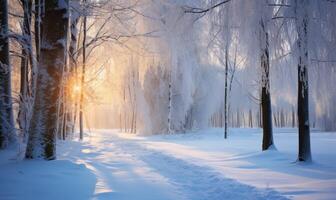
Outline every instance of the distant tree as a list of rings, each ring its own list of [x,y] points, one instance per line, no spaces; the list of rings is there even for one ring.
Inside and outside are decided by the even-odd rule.
[[[230,7],[226,6],[225,13],[226,13],[225,18],[225,28],[227,29],[225,38],[225,77],[224,96],[224,138],[227,139],[228,131],[227,132],[228,126],[228,82],[229,64],[229,57],[230,43],[229,39],[231,36],[230,28],[232,28],[229,25],[229,8]]]
[[[230,18],[231,14],[230,12],[232,8],[228,0],[226,5],[223,2],[223,8],[219,9],[218,12],[214,12],[213,16],[213,20],[211,28],[213,33],[211,36],[213,38],[210,43],[212,47],[214,55],[215,55],[219,62],[224,68],[224,98],[222,107],[223,107],[215,117],[219,115],[219,123],[220,127],[224,127],[224,138],[227,139],[228,133],[228,121],[230,112],[229,105],[230,104],[229,99],[230,93],[236,62],[236,54],[235,56],[233,65],[230,65],[230,50],[234,34],[232,30],[233,25]],[[193,8],[189,8],[189,11],[187,8],[186,12],[192,11]]]
[[[173,72],[173,68],[169,70],[169,74],[168,91],[168,109],[167,122],[168,134],[172,134],[173,133],[172,120],[172,111],[173,95],[173,83],[172,78]]]
[[[144,91],[144,97],[146,101],[149,105],[149,117],[154,119],[150,125],[149,129],[156,133],[163,133],[167,132],[167,128],[169,128],[167,121],[167,114],[169,111],[169,93],[170,87],[169,89],[170,77],[170,70],[165,67],[159,63],[152,63],[146,72],[144,76],[144,81],[143,85]]]
[[[67,0],[49,0],[44,2],[44,8],[45,12],[41,19],[41,26],[42,30],[41,34],[41,44],[40,61],[38,67],[35,100],[33,107],[33,114],[29,129],[29,136],[26,153],[26,158],[31,159],[42,158],[48,160],[56,159],[56,139],[59,108],[60,92],[65,62],[66,44],[67,37],[68,17],[67,18],[69,6]]]

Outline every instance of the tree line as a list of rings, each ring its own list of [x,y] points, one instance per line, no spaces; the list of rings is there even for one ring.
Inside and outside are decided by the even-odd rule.
[[[101,33],[106,23],[99,21],[93,32],[94,37],[88,38],[87,32],[92,29],[92,21],[88,26],[87,17],[96,15],[93,11],[101,9],[109,1],[89,2],[85,0],[50,0],[46,1],[38,0],[24,0],[9,2],[5,0],[1,0],[0,13],[0,23],[1,27],[0,40],[1,83],[0,88],[0,147],[4,148],[22,144],[26,146],[25,159],[41,159],[51,160],[56,158],[56,139],[73,138],[76,124],[77,122],[80,132],[78,137],[82,140],[84,136],[84,119],[83,108],[86,96],[86,68],[87,58],[98,45],[107,40],[116,39],[110,34]],[[20,60],[18,109],[13,109],[13,93],[11,83],[13,66],[10,62],[11,57],[18,57]],[[21,31],[10,30],[9,20],[21,23]],[[9,4],[15,12],[9,12]],[[13,44],[13,51],[8,47]]]
[[[269,1],[265,0],[252,3],[253,7],[258,14],[256,14],[257,37],[259,46],[260,76],[260,94],[259,102],[260,100],[260,111],[257,115],[258,124],[263,130],[262,150],[268,150],[274,146],[273,135],[273,121],[278,125],[283,125],[284,118],[283,114],[278,118],[272,114],[270,82],[270,42],[269,35],[274,35],[274,31],[280,32],[289,30],[282,30],[281,26],[285,26],[291,24],[296,32],[295,36],[287,35],[287,37],[292,37],[296,38],[296,42],[289,48],[296,49],[297,63],[297,112],[296,116],[292,113],[292,123],[294,127],[297,122],[299,141],[298,161],[311,161],[310,132],[309,107],[309,92],[308,69],[311,62],[309,54],[309,45],[311,37],[309,37],[311,26],[310,20],[314,17],[314,2],[307,0],[279,1]],[[215,41],[219,40],[223,43],[213,42],[221,48],[221,53],[218,59],[224,61],[220,62],[225,66],[225,74],[229,73],[228,64],[228,53],[230,49],[229,43],[234,41],[230,32],[233,28],[229,24],[228,20],[232,15],[229,14],[233,4],[238,1],[233,0],[226,1],[217,1],[206,8],[191,7],[186,6],[184,12],[188,14],[199,15],[202,17],[206,15],[213,15],[214,24],[218,23],[223,26],[223,30],[216,32]],[[228,79],[226,74],[225,81],[224,112],[220,111],[213,116],[211,123],[222,126],[224,126],[224,137],[227,138],[228,114],[228,100],[227,87]],[[282,24],[279,29],[269,28],[270,21],[280,20]],[[248,114],[249,126],[253,126],[251,109]],[[237,116],[237,124],[240,117]],[[292,14],[289,17],[288,13]],[[280,124],[279,120],[283,121]]]
[[[315,8],[323,4],[308,0],[275,1],[250,1],[234,0],[199,2],[200,7],[186,6],[184,1],[177,3],[168,3],[164,1],[152,2],[141,12],[135,8],[138,1],[126,1],[122,4],[112,1],[60,0],[19,0],[15,3],[1,0],[0,15],[0,59],[1,63],[0,76],[0,144],[2,148],[17,143],[26,144],[25,157],[29,159],[42,158],[49,160],[55,158],[56,138],[60,139],[73,138],[76,125],[79,129],[79,138],[83,140],[84,134],[85,105],[95,89],[89,88],[88,83],[96,78],[104,66],[95,68],[96,71],[89,75],[92,66],[88,63],[96,47],[105,50],[104,42],[117,42],[131,53],[126,64],[114,60],[120,71],[116,71],[120,77],[117,95],[112,99],[119,103],[114,119],[122,131],[134,133],[146,128],[155,133],[163,132],[174,133],[210,126],[224,126],[224,138],[229,137],[229,126],[239,126],[246,124],[250,127],[256,125],[263,128],[262,150],[268,150],[274,146],[273,135],[273,126],[298,126],[299,140],[299,161],[311,161],[310,144],[310,136],[308,72],[313,62],[333,62],[319,58],[311,59],[315,53],[312,49],[312,29],[323,30],[335,28],[316,27],[312,22],[320,12]],[[293,58],[291,65],[297,69],[297,80],[297,104],[286,113],[285,108],[272,113],[271,90],[271,70],[276,59],[281,59],[290,54]],[[243,66],[248,68],[247,57],[253,58],[249,62],[258,66],[257,94],[248,94],[259,104],[257,113],[251,109],[246,112],[232,106],[231,94],[238,91],[234,86],[238,81],[236,77]],[[149,34],[137,34],[136,30],[125,29],[119,24],[126,24],[136,18],[127,28],[140,26],[150,33],[156,32],[149,28],[155,27],[161,35],[154,35],[152,43],[156,52],[144,55],[122,42],[143,36],[153,36]],[[13,64],[12,63],[19,60],[19,90],[18,99],[13,98],[12,80]],[[10,30],[10,23],[20,22],[20,31]],[[315,55],[324,56],[325,49],[321,47]],[[325,19],[328,23],[334,15],[327,12]],[[136,50],[152,51],[144,45]],[[9,4],[15,12],[8,12]],[[255,38],[251,39],[249,32],[253,32]],[[333,6],[334,2],[323,2]],[[214,97],[217,92],[221,98]],[[207,40],[208,44],[200,44]],[[118,51],[110,54],[117,55]]]

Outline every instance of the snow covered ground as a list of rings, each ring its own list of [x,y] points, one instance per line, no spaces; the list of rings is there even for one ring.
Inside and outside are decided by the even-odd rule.
[[[228,140],[223,139],[222,129],[210,129],[192,133],[173,135],[164,135],[145,137],[119,133],[114,130],[97,130],[87,136],[84,142],[68,141],[59,141],[58,148],[58,161],[18,161],[13,151],[0,151],[0,199],[86,199],[141,200],[178,200],[189,199],[193,200],[266,199],[336,199],[336,133],[313,132],[311,138],[314,163],[308,164],[296,164],[297,136],[294,129],[276,129],[275,140],[277,149],[266,152],[260,152],[261,134],[261,129],[231,129]]]

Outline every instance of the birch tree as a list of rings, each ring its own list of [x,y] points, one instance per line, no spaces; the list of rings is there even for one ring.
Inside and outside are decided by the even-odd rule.
[[[41,19],[42,36],[41,45],[40,60],[38,68],[36,91],[35,100],[33,107],[33,114],[29,129],[29,137],[26,152],[26,158],[31,159],[42,158],[48,160],[56,159],[56,140],[60,93],[65,62],[66,45],[68,21],[68,9],[69,5],[67,0],[47,0],[44,5],[45,12]]]

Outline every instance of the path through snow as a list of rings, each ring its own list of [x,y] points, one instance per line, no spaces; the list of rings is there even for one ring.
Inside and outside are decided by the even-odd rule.
[[[18,160],[14,151],[0,151],[0,200],[37,200],[41,199],[56,200],[85,200],[89,199],[104,200],[233,200],[280,200],[288,198],[299,200],[334,200],[336,195],[336,133],[312,132],[312,148],[314,163],[306,165],[294,163],[297,154],[297,135],[294,129],[277,129],[274,136],[278,151],[260,152],[261,129],[231,129],[228,140],[223,140],[222,129],[210,129],[192,133],[144,137],[128,134],[124,134],[111,130],[97,130],[87,136],[83,142],[71,141],[58,141],[58,160],[52,161]]]
[[[170,199],[174,200],[181,199],[203,200],[244,199],[258,200],[265,199],[287,199],[271,189],[260,190],[225,177],[221,174],[203,165],[197,165],[171,155],[165,154],[156,150],[147,148],[145,141],[139,140],[131,140],[119,137],[117,133],[105,133],[101,132],[98,134],[92,134],[82,145],[77,147],[77,152],[72,149],[75,144],[68,144],[68,147],[63,149],[63,153],[64,159],[69,159],[69,155],[74,162],[84,164],[93,171],[97,178],[94,199],[132,199],[157,200]]]

